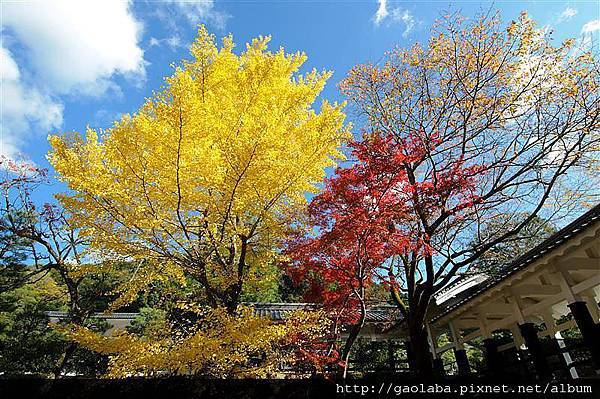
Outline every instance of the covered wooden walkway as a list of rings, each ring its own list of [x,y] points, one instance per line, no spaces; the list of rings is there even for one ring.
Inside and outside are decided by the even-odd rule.
[[[532,371],[538,378],[549,378],[553,376],[588,377],[600,375],[600,257],[600,204],[509,265],[498,276],[463,281],[442,293],[438,297],[440,311],[429,322],[430,342],[438,371],[442,372],[441,354],[449,350],[453,351],[459,375],[472,372],[465,347],[475,342],[483,347],[487,374],[521,374]],[[438,338],[445,335],[450,343],[439,347]],[[576,337],[566,333],[575,330]]]

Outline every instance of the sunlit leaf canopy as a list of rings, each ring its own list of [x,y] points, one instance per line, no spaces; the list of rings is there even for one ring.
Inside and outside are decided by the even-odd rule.
[[[302,53],[286,54],[282,48],[275,52],[268,51],[269,37],[255,38],[240,55],[235,53],[232,36],[223,37],[221,47],[204,27],[200,27],[196,41],[191,46],[192,59],[177,67],[160,91],[153,94],[135,114],[124,116],[106,131],[87,130],[85,136],[75,133],[49,137],[53,149],[48,158],[71,192],[60,196],[61,203],[72,213],[73,222],[91,238],[92,248],[107,256],[159,261],[147,263],[181,268],[190,276],[200,281],[215,299],[232,293],[224,292],[245,275],[250,264],[268,261],[272,256],[273,245],[285,230],[286,222],[306,201],[305,196],[325,177],[325,170],[341,157],[340,146],[349,133],[340,105],[323,101],[318,113],[312,106],[332,72],[297,73],[307,57]]]

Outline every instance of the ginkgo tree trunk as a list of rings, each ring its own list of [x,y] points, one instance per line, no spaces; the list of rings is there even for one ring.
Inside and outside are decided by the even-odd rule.
[[[488,13],[471,20],[455,14],[445,16],[435,26],[427,46],[415,45],[409,49],[394,49],[378,64],[365,64],[354,67],[340,86],[364,124],[364,134],[354,146],[353,178],[348,181],[345,167],[334,178],[353,186],[355,207],[370,206],[377,198],[397,197],[390,205],[376,208],[387,215],[388,240],[393,249],[379,267],[379,275],[387,276],[394,298],[405,316],[414,357],[413,370],[424,377],[432,374],[432,365],[425,324],[435,294],[489,251],[514,237],[538,217],[553,220],[553,216],[565,214],[584,192],[596,189],[580,172],[597,153],[593,151],[600,139],[599,67],[591,52],[572,39],[553,45],[551,32],[536,28],[535,24],[524,12],[517,21],[504,25],[497,14]],[[395,245],[399,236],[406,239]]]

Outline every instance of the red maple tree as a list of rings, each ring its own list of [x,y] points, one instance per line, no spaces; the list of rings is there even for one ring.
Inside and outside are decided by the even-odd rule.
[[[289,247],[294,261],[290,270],[295,279],[309,282],[310,288],[305,299],[321,303],[335,314],[334,325],[337,329],[346,328],[348,333],[341,355],[346,372],[351,349],[365,323],[366,317],[367,287],[376,281],[389,287],[404,316],[408,317],[409,308],[404,305],[400,292],[401,282],[395,268],[399,259],[431,257],[434,253],[427,233],[410,221],[416,207],[425,213],[436,212],[441,204],[448,204],[451,196],[454,204],[447,212],[455,213],[476,203],[478,198],[473,189],[477,176],[484,168],[479,165],[466,165],[462,159],[452,159],[426,181],[414,181],[406,165],[420,162],[441,144],[439,139],[414,132],[403,138],[393,137],[377,131],[364,135],[364,140],[351,142],[352,154],[357,161],[347,168],[339,168],[333,177],[326,181],[324,190],[312,200],[309,207],[310,229]],[[407,276],[418,271],[405,269]],[[422,330],[419,338],[426,336]]]

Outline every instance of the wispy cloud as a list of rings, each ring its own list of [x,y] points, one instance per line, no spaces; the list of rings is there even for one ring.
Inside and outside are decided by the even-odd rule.
[[[577,15],[578,11],[578,10],[569,6],[567,6],[558,17],[557,22],[558,23],[560,23],[568,21],[576,15]]]
[[[20,150],[30,135],[30,131],[34,129],[47,130],[59,127],[62,123],[63,105],[54,98],[40,90],[31,82],[25,79],[11,53],[5,47],[0,47],[0,65],[2,106],[0,130],[0,156],[5,156],[9,158],[21,158]]]
[[[378,0],[379,5],[375,15],[374,16],[374,22],[377,26],[378,25],[389,15],[389,13],[387,9],[387,0]]]
[[[184,47],[184,46],[179,35],[176,34],[165,38],[159,39],[151,36],[148,43],[149,47],[157,47],[164,46],[168,47],[171,51],[175,51],[180,48]]]
[[[402,36],[406,37],[412,31],[416,23],[415,18],[408,10],[401,10],[400,8],[396,8],[392,10],[392,21],[400,21],[404,23],[405,29]]]
[[[193,26],[203,23],[209,24],[219,30],[224,30],[226,25],[227,21],[231,16],[225,12],[215,9],[215,0],[163,0],[159,3],[162,7],[158,9],[156,15],[165,20],[169,23],[173,23],[173,15],[185,18]]]
[[[585,24],[582,28],[582,33],[585,34],[590,34],[592,33],[600,30],[600,19],[596,19],[598,20],[592,20]]]
[[[373,21],[376,26],[378,26],[385,22],[389,24],[396,23],[400,23],[404,25],[403,37],[407,37],[411,33],[418,22],[414,15],[407,9],[404,9],[400,7],[388,7],[387,0],[378,0],[378,9],[373,17]]]
[[[579,49],[581,51],[591,51],[593,44],[593,38],[594,34],[599,34],[596,32],[600,32],[600,19],[596,19],[588,22],[584,24],[581,30],[581,35]]]

